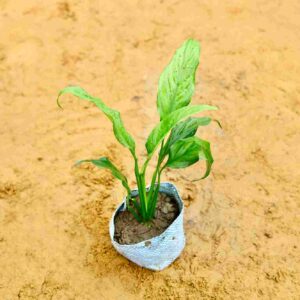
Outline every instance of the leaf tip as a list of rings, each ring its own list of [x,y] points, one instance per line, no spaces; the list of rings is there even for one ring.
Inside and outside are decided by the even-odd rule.
[[[78,167],[78,166],[84,162],[86,161],[84,160],[79,160],[75,162],[72,166],[72,168]]]
[[[61,105],[59,100],[61,95],[62,95],[62,91],[60,91],[58,95],[56,101],[57,105],[60,109],[64,109],[63,108]]]
[[[215,122],[216,122],[221,129],[223,129],[223,128],[219,120],[215,119],[211,120]]]

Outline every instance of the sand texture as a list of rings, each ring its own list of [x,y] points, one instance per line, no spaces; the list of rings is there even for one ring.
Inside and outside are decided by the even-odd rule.
[[[0,0],[0,299],[5,300],[29,300],[168,299],[300,299],[300,119],[300,4],[298,0],[241,1],[112,0],[66,1]],[[170,181],[177,186],[185,202],[185,225],[187,244],[180,258],[163,272],[152,272],[138,267],[118,254],[111,245],[108,232],[108,223],[112,213],[124,196],[122,185],[105,172],[88,165],[72,168],[76,160],[107,156],[128,175],[131,186],[135,187],[132,161],[127,150],[117,143],[112,133],[111,124],[99,110],[91,104],[67,95],[62,98],[63,110],[57,108],[55,101],[58,90],[69,84],[78,84],[122,113],[124,123],[137,141],[140,160],[145,157],[145,141],[152,128],[159,120],[156,108],[156,92],[159,75],[170,59],[174,51],[188,36],[198,39],[202,45],[201,62],[196,78],[197,84],[193,104],[205,103],[220,106],[220,111],[209,114],[223,122],[223,131],[215,124],[199,131],[199,136],[211,141],[215,160],[212,175],[204,181],[191,182],[203,174],[203,165],[198,164],[185,170],[168,170],[162,177],[162,181]],[[149,171],[154,170],[152,161]]]

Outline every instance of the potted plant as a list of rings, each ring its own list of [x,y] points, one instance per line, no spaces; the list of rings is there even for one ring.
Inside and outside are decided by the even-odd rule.
[[[101,99],[92,96],[78,86],[69,86],[60,91],[56,102],[61,108],[59,100],[63,94],[69,93],[95,104],[108,118],[112,123],[115,136],[118,141],[130,151],[134,161],[134,170],[137,186],[137,190],[132,190],[125,175],[106,157],[95,159],[80,160],[77,164],[86,163],[91,163],[100,168],[109,169],[114,177],[120,180],[126,190],[127,194],[120,206],[117,208],[110,221],[110,235],[113,246],[123,255],[140,266],[154,270],[160,270],[166,267],[179,256],[185,245],[185,239],[183,225],[183,218],[184,206],[175,186],[170,183],[161,183],[161,174],[165,168],[172,168],[176,169],[188,167],[200,160],[206,160],[206,170],[202,178],[209,176],[213,160],[209,143],[195,135],[199,126],[207,126],[211,121],[210,117],[189,117],[192,115],[205,111],[218,109],[209,105],[190,105],[191,98],[194,92],[195,80],[195,73],[199,63],[200,47],[197,41],[189,39],[177,50],[172,59],[161,75],[159,81],[157,100],[157,106],[160,117],[160,121],[152,130],[146,142],[147,157],[141,166],[136,155],[135,146],[135,141],[125,128],[121,119],[119,112],[106,106]],[[146,187],[145,176],[148,164],[158,151],[156,166],[150,185]]]

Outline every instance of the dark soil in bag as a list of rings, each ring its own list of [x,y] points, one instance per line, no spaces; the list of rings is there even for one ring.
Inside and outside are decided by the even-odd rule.
[[[159,193],[157,202],[157,206],[155,216],[153,220],[148,224],[142,224],[137,221],[131,213],[127,211],[119,212],[115,217],[115,232],[114,239],[120,244],[134,244],[142,241],[147,240],[159,235],[165,231],[169,227],[179,214],[179,209],[178,205],[176,201],[173,197],[163,193]]]

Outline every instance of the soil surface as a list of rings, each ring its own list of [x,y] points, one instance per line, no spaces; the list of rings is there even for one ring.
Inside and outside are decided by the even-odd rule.
[[[299,299],[300,291],[300,121],[300,0],[226,0],[222,1],[132,0],[73,1],[67,0],[0,0],[0,300],[29,300],[165,299]],[[107,105],[120,111],[125,125],[136,140],[138,157],[143,161],[146,153],[144,145],[148,135],[159,119],[156,107],[156,97],[159,75],[170,59],[175,49],[188,37],[198,39],[202,45],[200,64],[196,76],[196,90],[192,103],[217,105],[221,110],[207,114],[221,121],[223,130],[214,123],[199,130],[198,135],[210,141],[215,160],[211,176],[205,180],[192,182],[204,175],[202,162],[183,170],[167,170],[162,175],[162,181],[169,181],[177,186],[186,206],[184,219],[186,246],[181,256],[169,267],[161,272],[152,272],[136,266],[117,253],[109,241],[108,224],[112,213],[121,202],[125,193],[122,185],[107,172],[87,164],[76,168],[71,167],[77,160],[107,156],[127,175],[131,189],[136,187],[130,153],[115,140],[109,120],[93,105],[67,95],[62,98],[63,111],[56,107],[57,91],[69,84],[79,84],[93,95],[101,97]],[[146,182],[150,182],[155,160],[151,160]]]
[[[142,241],[147,240],[159,235],[165,231],[169,227],[179,214],[179,209],[178,205],[174,199],[166,194],[160,193],[158,195],[156,211],[155,216],[150,223],[146,224],[139,223],[130,212],[126,211],[120,212],[116,215],[115,220],[115,234],[114,238],[118,243],[123,244],[134,244]],[[137,201],[139,204],[139,198],[137,197]]]

